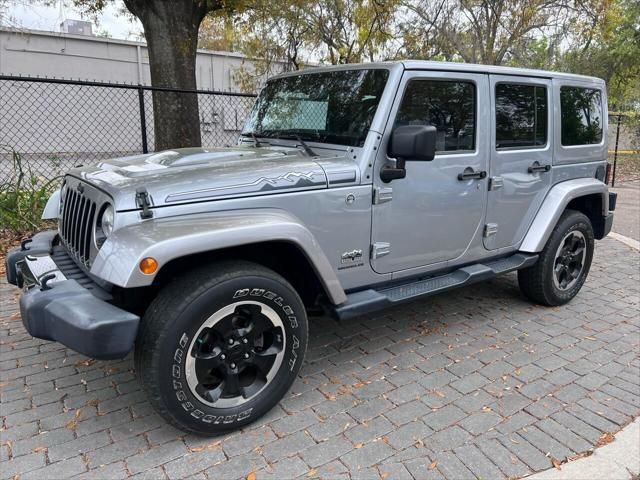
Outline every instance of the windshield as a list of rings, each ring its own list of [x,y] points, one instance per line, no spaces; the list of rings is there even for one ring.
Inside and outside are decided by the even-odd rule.
[[[367,70],[342,70],[285,77],[269,81],[258,98],[242,134],[246,136],[254,136],[280,138],[293,138],[351,146],[359,146],[363,145],[388,77],[388,69],[375,69]]]

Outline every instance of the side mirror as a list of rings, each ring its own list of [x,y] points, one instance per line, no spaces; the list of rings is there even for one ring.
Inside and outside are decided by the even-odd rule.
[[[392,132],[389,144],[388,151],[388,156],[396,159],[396,167],[385,166],[380,171],[380,175],[383,182],[387,183],[395,179],[405,178],[406,174],[405,161],[431,161],[435,158],[436,140],[436,127],[424,125],[408,125],[398,127]]]
[[[436,136],[436,127],[424,125],[408,125],[399,127],[392,131],[389,147],[389,157],[398,158],[408,161],[431,161],[435,158]]]

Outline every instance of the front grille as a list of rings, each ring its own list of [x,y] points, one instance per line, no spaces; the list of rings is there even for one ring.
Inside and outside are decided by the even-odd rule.
[[[79,284],[86,289],[96,297],[106,301],[112,300],[112,295],[106,290],[92,280],[87,273],[84,272],[70,256],[68,251],[63,245],[57,245],[52,248],[51,257],[58,268],[64,275],[67,279],[74,280]]]
[[[60,228],[60,234],[70,254],[89,268],[91,249],[92,234],[94,226],[94,220],[96,213],[96,206],[95,202],[85,196],[82,192],[75,188],[67,188],[63,202],[63,213]]]

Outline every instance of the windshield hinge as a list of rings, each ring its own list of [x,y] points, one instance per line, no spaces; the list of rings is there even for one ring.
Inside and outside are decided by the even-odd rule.
[[[139,216],[143,219],[148,219],[153,217],[153,213],[150,209],[151,204],[149,195],[145,187],[141,187],[136,190],[136,203],[138,207],[142,208],[142,211]]]

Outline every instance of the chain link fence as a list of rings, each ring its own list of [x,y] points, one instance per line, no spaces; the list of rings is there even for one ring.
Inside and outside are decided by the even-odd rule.
[[[164,91],[182,95],[196,95],[198,99],[202,146],[222,146],[234,144],[254,102],[256,95],[210,91],[191,91],[120,84],[26,77],[0,76],[0,147],[0,185],[10,180],[15,173],[12,150],[21,156],[22,161],[40,181],[47,181],[63,173],[73,166],[95,164],[105,159],[153,151],[155,142],[153,123],[153,91]],[[609,112],[609,161],[615,165],[611,182],[640,179],[640,115]]]
[[[210,91],[191,91],[119,84],[25,77],[0,76],[0,145],[6,147],[0,154],[0,184],[15,174],[11,150],[18,153],[34,174],[44,181],[60,175],[73,166],[95,164],[105,159],[153,151],[155,143],[153,121],[153,90],[182,95],[196,95],[198,99],[202,146],[222,146],[234,144],[255,100],[255,95]]]

